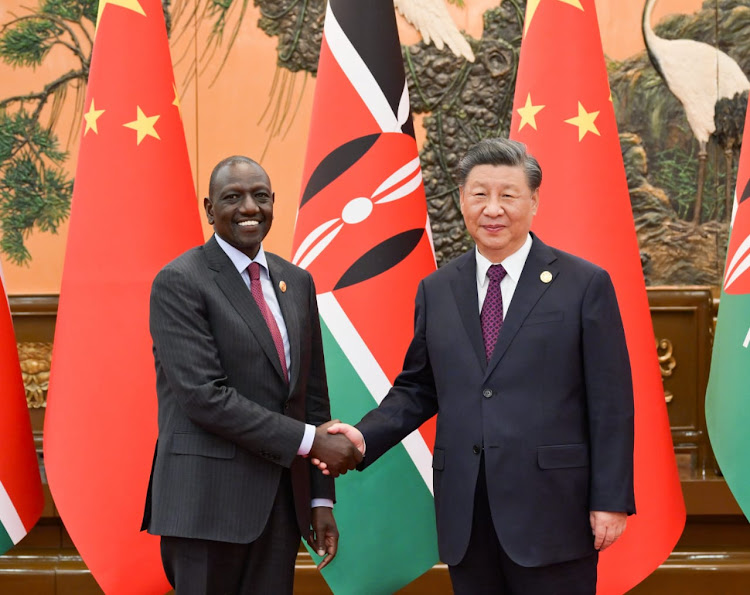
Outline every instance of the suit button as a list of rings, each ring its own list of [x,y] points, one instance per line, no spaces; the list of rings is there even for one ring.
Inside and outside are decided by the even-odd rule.
[[[473,453],[475,454],[479,454],[481,450],[479,446],[478,445],[474,445],[473,448]]]
[[[493,392],[491,389],[487,388],[485,388],[482,393],[485,398],[489,398],[493,396]]]

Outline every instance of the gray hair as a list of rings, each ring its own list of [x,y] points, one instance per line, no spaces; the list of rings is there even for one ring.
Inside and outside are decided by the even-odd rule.
[[[463,187],[469,174],[474,167],[485,165],[520,167],[524,168],[527,182],[532,192],[540,187],[542,180],[542,170],[536,158],[529,153],[525,144],[517,141],[503,138],[488,138],[480,141],[469,148],[466,154],[460,161],[458,167],[458,185]]]
[[[245,156],[235,155],[222,159],[214,168],[210,176],[209,185],[209,197],[211,197],[215,189],[216,178],[218,175],[219,171],[225,167],[241,163],[243,163],[256,166],[263,169],[257,162]]]

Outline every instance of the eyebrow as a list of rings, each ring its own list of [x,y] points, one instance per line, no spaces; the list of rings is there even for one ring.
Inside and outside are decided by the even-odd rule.
[[[261,190],[271,192],[271,187],[264,183],[257,183],[247,187],[241,183],[237,182],[237,183],[228,184],[221,189],[222,194],[227,192],[234,191],[244,191],[248,188],[251,192],[255,192]]]

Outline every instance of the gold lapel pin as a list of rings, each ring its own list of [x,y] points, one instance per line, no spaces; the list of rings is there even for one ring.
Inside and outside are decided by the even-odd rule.
[[[553,276],[551,272],[547,271],[543,271],[540,275],[540,280],[544,283],[550,283],[552,280]]]
[[[283,280],[279,282],[279,288],[283,294],[284,293],[285,293],[287,289],[287,285],[286,284]]]

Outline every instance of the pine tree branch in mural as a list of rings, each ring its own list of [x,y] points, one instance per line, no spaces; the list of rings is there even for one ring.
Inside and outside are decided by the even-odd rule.
[[[59,165],[64,159],[67,153],[59,150],[56,136],[48,129],[41,126],[38,120],[23,109],[13,114],[0,113],[0,172],[2,176],[0,186],[0,250],[15,264],[28,264],[31,257],[23,242],[33,227],[43,231],[56,232],[60,223],[66,219],[69,213],[73,183]]]
[[[41,65],[53,49],[58,48],[70,54],[78,66],[49,81],[41,90],[0,98],[0,251],[14,264],[28,265],[32,259],[24,241],[34,229],[55,233],[69,214],[73,182],[63,166],[69,152],[62,149],[55,129],[67,92],[72,89],[76,95],[74,122],[79,122],[89,66],[97,4],[96,0],[44,0],[33,13],[15,17],[0,28],[0,59],[14,68],[35,68]],[[77,129],[70,132],[69,141]]]

